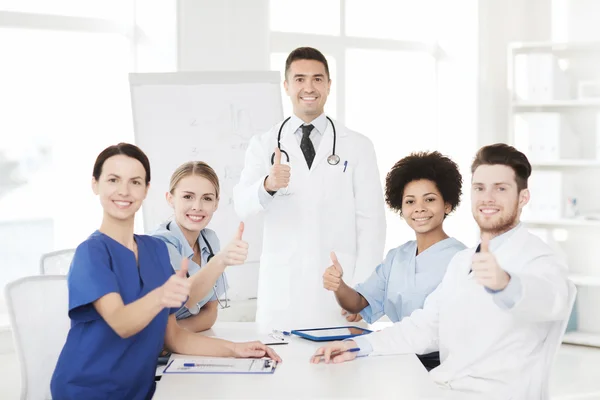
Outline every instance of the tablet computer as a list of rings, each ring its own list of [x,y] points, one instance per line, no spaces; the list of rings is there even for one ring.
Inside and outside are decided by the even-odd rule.
[[[373,331],[355,326],[343,326],[340,327],[308,329],[292,330],[291,333],[309,340],[316,341],[329,341],[342,340],[370,333]]]

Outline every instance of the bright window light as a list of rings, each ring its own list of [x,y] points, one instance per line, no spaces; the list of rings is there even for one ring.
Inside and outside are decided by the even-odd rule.
[[[305,0],[301,1],[293,0],[271,0],[270,5],[270,27],[272,31],[316,34],[331,35],[340,35],[340,0]]]
[[[436,149],[436,80],[435,59],[426,53],[355,49],[348,49],[346,59],[347,68],[346,91],[347,126],[367,136],[373,141],[377,156],[379,169],[383,183],[387,173],[398,160],[414,151]],[[414,239],[414,233],[399,217],[388,211],[387,220],[388,224],[386,248],[394,248],[405,241]]]
[[[360,0],[346,0],[346,35],[350,36],[411,41],[434,42],[437,37],[437,26],[438,11],[437,3],[441,0],[372,0],[368,1]]]
[[[9,281],[19,277],[38,273],[39,257],[45,252],[74,247],[100,226],[102,211],[90,185],[93,165],[96,156],[105,146],[123,141],[133,141],[128,80],[131,63],[130,41],[119,35],[3,28],[0,31],[0,88],[0,109],[4,110],[0,123],[0,237],[11,237],[10,241],[0,240],[0,257],[8,268],[0,268],[0,288]]]
[[[134,18],[134,9],[133,0],[0,0],[0,11],[7,11],[55,15],[78,17],[93,17],[125,22],[131,22]]]

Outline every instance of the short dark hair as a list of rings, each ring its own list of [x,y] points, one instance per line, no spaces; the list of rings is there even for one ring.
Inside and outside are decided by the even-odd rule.
[[[408,156],[403,158],[396,163],[389,172],[386,177],[385,201],[391,209],[397,212],[401,212],[405,187],[411,182],[419,180],[428,180],[434,183],[442,196],[444,203],[450,204],[452,213],[460,203],[460,199],[462,192],[462,178],[457,164],[449,158],[436,151],[432,152],[420,152],[412,153]]]
[[[531,165],[525,155],[513,147],[504,143],[498,143],[482,147],[477,153],[471,167],[471,172],[474,173],[477,168],[482,165],[504,165],[513,169],[517,186],[519,192],[528,187],[528,179],[531,175],[532,169]]]
[[[328,63],[324,55],[318,50],[314,48],[310,47],[301,47],[292,51],[288,56],[286,60],[285,67],[285,79],[287,79],[288,72],[292,63],[297,60],[313,60],[321,62],[324,65],[328,80],[330,80],[330,74],[329,70]]]
[[[102,172],[103,165],[108,158],[117,155],[124,155],[137,160],[142,164],[146,172],[145,181],[147,186],[150,182],[151,175],[150,168],[150,164],[147,156],[140,148],[132,144],[120,142],[119,144],[110,146],[105,149],[98,155],[93,168],[93,177],[98,181]]]

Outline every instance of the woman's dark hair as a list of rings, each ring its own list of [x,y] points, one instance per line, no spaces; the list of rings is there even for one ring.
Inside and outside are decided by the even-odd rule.
[[[477,168],[482,165],[502,165],[510,167],[514,171],[518,192],[528,187],[528,179],[531,175],[532,169],[531,165],[525,155],[513,147],[503,143],[494,144],[482,147],[477,153],[471,167],[471,172],[474,173]]]
[[[462,177],[459,171],[457,164],[449,158],[436,151],[432,152],[422,152],[412,153],[408,156],[401,159],[395,164],[387,175],[386,179],[385,198],[386,202],[391,209],[401,213],[402,206],[405,187],[411,182],[419,180],[428,180],[434,183],[442,196],[444,202],[451,206],[451,212],[455,210],[460,203],[460,199],[462,192]]]
[[[140,148],[132,144],[122,142],[116,145],[109,146],[99,154],[95,162],[93,170],[93,177],[97,180],[99,180],[105,161],[109,158],[116,155],[124,155],[137,160],[142,164],[146,172],[145,181],[147,186],[150,182],[151,177],[150,168],[150,164],[147,156]]]

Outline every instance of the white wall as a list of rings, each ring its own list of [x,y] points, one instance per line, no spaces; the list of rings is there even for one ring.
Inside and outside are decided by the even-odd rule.
[[[269,0],[178,0],[178,64],[179,70],[211,71],[250,70],[269,70]]]
[[[596,0],[554,0],[554,2],[563,5],[563,14],[562,19],[566,24],[566,39],[570,41],[596,41],[600,40],[600,25],[598,22],[600,14],[600,1]],[[557,15],[556,17],[560,21],[561,17]]]
[[[171,72],[177,70],[177,0],[135,0],[135,22],[137,27],[135,34],[134,72]]]
[[[509,93],[507,87],[507,64],[508,44],[517,41],[551,41],[552,0],[479,0],[479,61],[478,118],[479,146],[499,142],[505,142],[508,138],[508,109]]]

